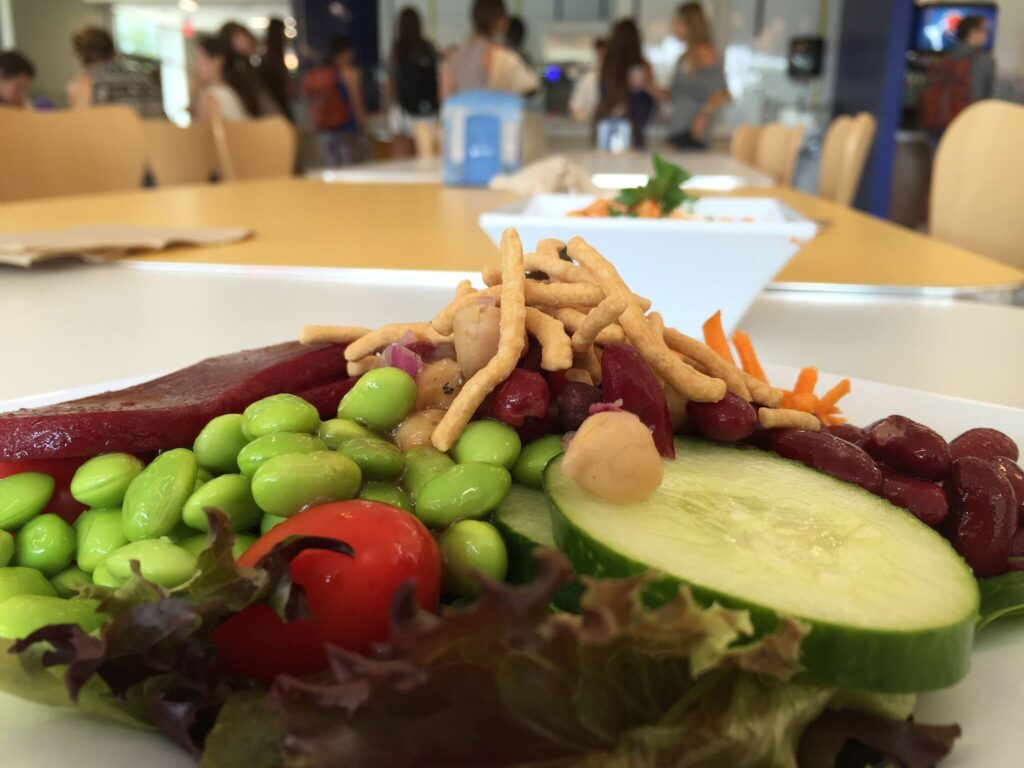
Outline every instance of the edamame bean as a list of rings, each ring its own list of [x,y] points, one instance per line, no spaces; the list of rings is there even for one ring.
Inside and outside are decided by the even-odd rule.
[[[357,495],[362,479],[361,472],[357,464],[347,457],[333,452],[319,452],[308,454],[294,454],[279,456],[269,460],[258,469],[252,480],[252,494],[258,506],[266,513],[288,517],[315,503],[351,499]]]
[[[404,491],[396,486],[384,483],[367,483],[359,493],[359,499],[382,502],[397,507],[411,513],[413,509],[412,502]]]
[[[238,473],[237,456],[249,441],[242,430],[243,414],[224,414],[213,419],[206,424],[194,441],[193,450],[199,466],[216,474]]]
[[[11,531],[16,530],[41,512],[49,502],[54,492],[55,482],[50,475],[37,472],[23,472],[0,479],[0,529]]]
[[[466,426],[452,450],[452,454],[457,463],[478,462],[502,465],[507,469],[511,469],[518,459],[522,447],[520,439],[516,431],[507,425],[492,419],[471,422]]]
[[[389,480],[397,477],[401,474],[404,467],[404,458],[402,453],[396,446],[389,442],[378,438],[354,438],[344,443],[337,452],[350,458],[359,466],[364,478],[371,480]]]
[[[415,409],[417,391],[414,379],[402,370],[392,367],[383,367],[371,370],[362,376],[342,399],[338,411],[339,418],[354,420],[379,433],[383,433],[393,428]]]
[[[122,529],[122,513],[120,509],[94,509],[83,513],[75,523],[77,543],[77,554],[76,559],[78,567],[88,573],[93,573],[98,565],[113,551],[129,542]]]
[[[249,405],[243,413],[245,431],[254,439],[269,434],[278,432],[315,433],[320,423],[319,415],[316,408],[302,398],[289,394],[278,394],[260,400]]]
[[[0,567],[0,603],[13,596],[25,594],[48,596],[56,596],[56,590],[41,572],[33,568],[19,567]]]
[[[564,452],[562,435],[552,434],[535,440],[524,447],[517,461],[512,469],[512,475],[516,482],[535,488],[541,488],[543,484],[543,472],[552,459]]]
[[[5,567],[10,563],[14,556],[15,550],[14,537],[7,531],[0,530],[0,568]]]
[[[479,463],[466,463],[457,465],[436,475],[423,486],[415,500],[415,514],[428,526],[442,528],[458,520],[482,517],[499,505],[511,488],[511,476],[505,468],[499,465]]]
[[[401,483],[402,488],[415,500],[423,486],[436,475],[454,466],[455,462],[445,453],[439,451],[431,446],[421,446],[405,453],[405,471]]]
[[[195,573],[197,564],[194,556],[183,548],[172,543],[166,539],[149,539],[129,543],[114,552],[102,563],[112,578],[123,582],[131,576],[131,561],[135,560],[139,562],[141,575],[147,580],[168,588],[172,588],[185,582]]]
[[[105,564],[100,563],[94,570],[92,576],[93,583],[98,586],[107,587],[113,589],[120,587],[125,581],[116,578],[110,573]]]
[[[93,585],[92,577],[76,566],[71,566],[52,577],[51,582],[56,589],[59,596],[64,597],[71,597],[77,595],[84,587]]]
[[[203,485],[212,480],[214,476],[212,473],[200,466],[197,469],[197,476],[194,488],[196,490]]]
[[[55,575],[69,566],[75,553],[76,541],[75,530],[65,521],[55,514],[44,514],[26,523],[19,532],[15,542],[17,566],[35,568],[47,576]]]
[[[185,503],[182,515],[184,522],[193,529],[201,531],[208,531],[208,520],[204,509],[211,508],[219,510],[227,516],[232,530],[237,532],[247,530],[256,525],[262,514],[252,497],[250,479],[238,474],[226,474],[215,478],[194,492]]]
[[[183,540],[177,545],[197,558],[201,552],[207,548],[209,541],[207,534],[199,534]],[[232,557],[237,560],[256,540],[256,537],[248,535],[236,535],[232,547]]]
[[[508,559],[506,545],[496,528],[488,523],[475,520],[462,520],[449,527],[439,538],[439,544],[443,559],[443,581],[445,592],[454,597],[476,597],[481,589],[476,573],[497,581],[503,581],[507,573]]]
[[[335,418],[322,422],[318,430],[318,435],[331,450],[335,450],[348,440],[355,438],[376,438],[375,434],[355,421],[348,419]]]
[[[275,527],[288,519],[287,517],[268,514],[264,514],[260,523],[260,534],[264,535]]]
[[[104,616],[96,611],[97,602],[92,600],[70,600],[57,597],[33,595],[17,595],[0,603],[0,637],[7,639],[21,639],[43,627],[56,624],[78,624],[85,632],[91,632],[101,626],[105,620]]]
[[[70,484],[71,495],[82,504],[94,508],[105,508],[120,507],[129,485],[143,470],[143,462],[129,453],[110,453],[96,456],[83,463],[75,473]]]
[[[161,538],[166,538],[174,544],[179,544],[182,540],[195,536],[198,530],[189,526],[183,521],[176,526],[173,530]]]
[[[194,490],[197,476],[197,462],[193,453],[186,449],[174,449],[161,454],[134,479],[127,489],[122,509],[122,526],[126,537],[131,541],[153,538],[169,534],[182,520],[181,514],[185,503]]]
[[[327,450],[327,445],[320,438],[305,434],[281,432],[271,434],[255,439],[240,451],[237,458],[240,474],[251,479],[262,464],[268,460],[277,456],[292,454],[305,454]]]

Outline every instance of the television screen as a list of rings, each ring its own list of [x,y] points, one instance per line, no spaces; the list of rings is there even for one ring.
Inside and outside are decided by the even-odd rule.
[[[941,52],[953,49],[958,41],[956,32],[960,22],[965,16],[978,15],[986,19],[988,31],[986,49],[991,49],[993,44],[997,14],[997,8],[991,4],[958,4],[956,5],[932,5],[919,7],[915,39],[915,47],[918,51]]]

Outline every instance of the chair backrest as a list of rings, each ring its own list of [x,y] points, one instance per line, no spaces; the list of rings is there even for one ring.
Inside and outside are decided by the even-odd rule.
[[[144,170],[144,139],[142,123],[134,110],[123,106],[104,106],[89,109],[65,111],[31,111],[0,107],[0,202],[45,197],[132,189],[141,186]]]
[[[758,142],[761,127],[753,125],[743,124],[737,126],[733,131],[730,141],[729,153],[732,158],[748,165],[754,165],[756,161]]]
[[[788,127],[779,123],[773,123],[762,127],[759,132],[755,162],[756,167],[774,178],[778,184],[791,186],[803,137],[804,129],[803,125]]]
[[[205,122],[198,122],[184,128],[178,126],[166,120],[145,120],[144,124],[146,160],[157,184],[163,186],[203,183],[209,181],[217,166],[217,159],[210,125]]]
[[[996,100],[985,100],[971,105],[954,119],[940,141],[934,162],[930,198],[930,231],[934,236],[1018,267],[1024,267],[1024,215],[1020,212],[1024,195],[1024,106]]]
[[[854,117],[840,116],[834,119],[827,132],[823,143],[819,176],[818,194],[847,206],[851,204],[856,193],[876,128],[876,120],[870,113],[862,112]]]
[[[234,122],[215,118],[212,125],[215,146],[221,175],[226,180],[237,180],[282,177],[293,175],[295,167],[297,140],[294,128],[283,116],[270,116],[251,120]]]

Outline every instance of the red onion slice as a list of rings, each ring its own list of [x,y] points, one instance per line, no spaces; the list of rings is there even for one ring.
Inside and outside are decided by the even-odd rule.
[[[394,343],[385,348],[382,358],[382,366],[386,366],[395,367],[403,371],[415,380],[418,375],[422,366],[422,359],[419,355],[400,344]]]
[[[621,398],[611,402],[601,402],[595,403],[590,406],[588,411],[589,415],[593,415],[606,412],[624,412],[623,405],[623,401]]]

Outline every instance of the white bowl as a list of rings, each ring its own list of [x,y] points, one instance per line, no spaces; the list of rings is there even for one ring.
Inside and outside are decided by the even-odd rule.
[[[565,241],[578,234],[613,262],[633,291],[651,299],[668,324],[690,333],[698,332],[702,321],[721,308],[726,331],[731,331],[764,287],[817,230],[817,225],[773,198],[705,197],[697,201],[693,212],[718,219],[709,221],[661,219],[568,217],[568,213],[592,202],[594,196],[549,194],[529,197],[480,217],[480,225],[496,244],[507,226],[517,229],[527,251],[532,250],[539,239],[556,238]]]

